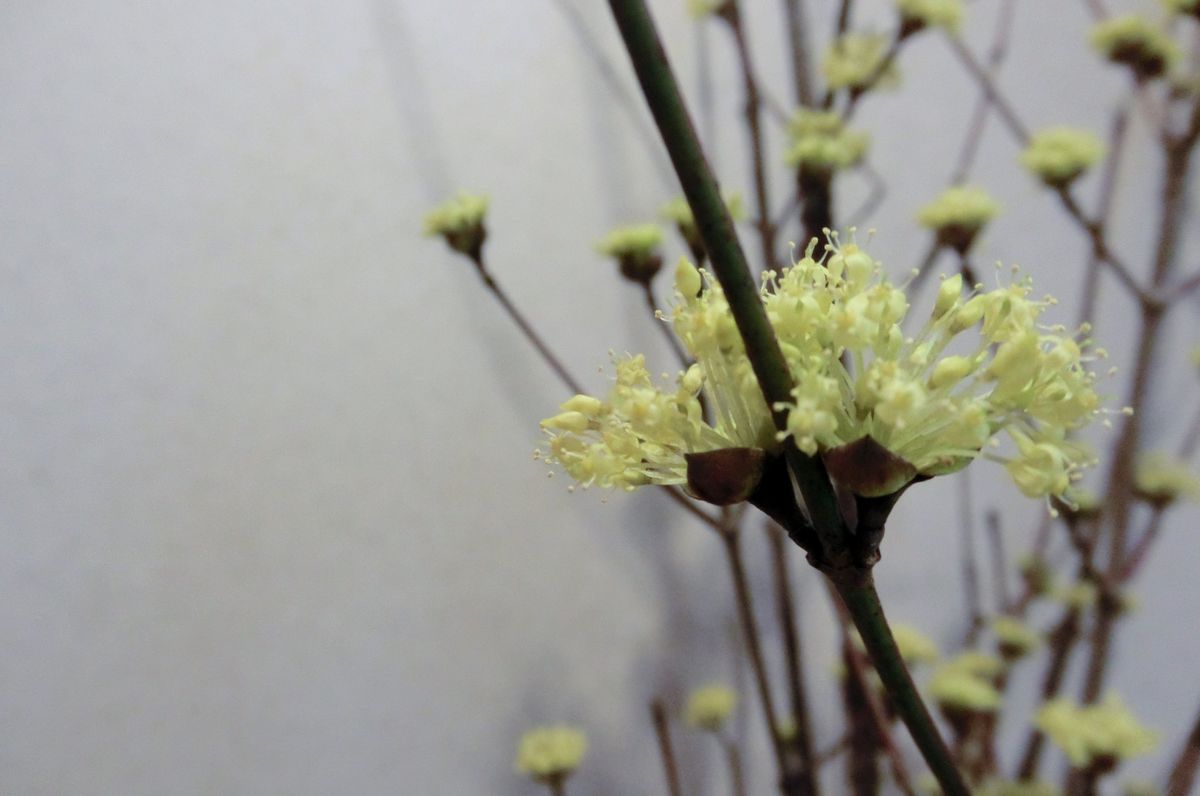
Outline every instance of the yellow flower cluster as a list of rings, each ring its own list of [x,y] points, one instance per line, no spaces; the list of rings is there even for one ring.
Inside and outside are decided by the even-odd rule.
[[[1002,700],[1001,695],[994,684],[994,678],[1004,669],[1004,663],[999,658],[975,652],[966,652],[943,664],[936,669],[928,684],[930,695],[943,709],[968,711],[976,713],[991,713],[999,709]]]
[[[1041,642],[1041,636],[1018,619],[1006,616],[1000,616],[993,620],[991,627],[1002,655],[1010,659],[1020,658],[1037,648]]]
[[[784,160],[790,167],[829,172],[850,167],[859,163],[866,151],[869,141],[868,134],[847,130],[841,115],[835,111],[824,111],[799,109],[788,124],[789,145]]]
[[[582,731],[572,727],[561,725],[535,728],[525,733],[520,740],[515,765],[516,770],[540,782],[552,781],[567,776],[577,768],[587,750],[587,739]]]
[[[661,245],[663,239],[662,230],[654,223],[623,226],[613,229],[597,242],[596,248],[599,253],[616,258],[648,256],[654,254]]]
[[[737,695],[732,689],[720,684],[711,684],[694,690],[689,697],[685,713],[685,722],[695,728],[712,732],[720,731],[728,718],[733,712],[737,703]]]
[[[896,7],[905,23],[921,27],[941,27],[951,32],[956,32],[961,23],[963,13],[962,0],[895,0]]]
[[[897,83],[899,76],[894,63],[890,64],[880,73],[881,66],[887,56],[888,40],[880,34],[847,33],[835,40],[826,51],[822,61],[822,70],[829,90],[843,89],[860,90],[882,86],[889,87]]]
[[[1110,61],[1130,67],[1139,79],[1148,79],[1158,77],[1165,73],[1179,57],[1178,49],[1168,33],[1144,17],[1134,14],[1109,18],[1095,25],[1090,32],[1091,43],[1101,55]]]
[[[1140,455],[1137,460],[1135,470],[1135,490],[1139,497],[1151,503],[1164,506],[1181,499],[1185,499],[1194,501],[1200,499],[1200,480],[1186,461],[1164,452],[1154,452]]]
[[[460,191],[455,197],[434,208],[424,219],[424,234],[429,237],[442,236],[454,250],[469,256],[477,256],[486,236],[484,222],[489,202],[486,196],[472,194]]]
[[[1029,144],[1020,157],[1021,163],[1035,176],[1048,185],[1054,186],[1067,185],[1081,175],[1102,157],[1104,150],[1102,143],[1090,132],[1060,126],[1047,129],[1033,135]]]
[[[942,281],[931,316],[913,337],[901,330],[910,305],[903,289],[887,282],[880,264],[853,243],[841,244],[833,234],[821,260],[814,259],[815,239],[793,267],[764,275],[760,296],[796,383],[791,400],[776,408],[787,412],[786,431],[776,434],[720,285],[683,259],[676,270],[676,303],[670,315],[674,330],[696,363],[671,382],[655,384],[641,355],[616,358],[616,380],[606,399],[575,395],[541,425],[549,434],[547,457],[583,485],[632,489],[647,484],[688,484],[687,455],[733,448],[775,453],[788,436],[808,455],[824,455],[834,478],[857,494],[869,497],[893,493],[915,478],[956,472],[981,455],[1002,462],[1022,492],[1031,497],[1063,496],[1091,456],[1067,435],[1101,413],[1088,361],[1100,356],[1060,327],[1043,327],[1039,318],[1054,300],[1033,298],[1028,280],[965,291],[960,275]],[[865,481],[857,467],[836,468],[837,456],[866,445],[885,449],[895,460],[882,476]],[[1012,454],[1000,455],[1000,434],[1012,441]],[[698,398],[702,391],[713,417],[705,420]]]
[[[895,623],[891,625],[891,630],[902,659],[909,666],[925,663],[935,663],[939,658],[939,651],[935,642],[927,635],[910,625],[902,623]],[[851,639],[855,646],[862,652],[866,652],[865,645],[856,629],[851,631]]]
[[[917,217],[921,225],[936,232],[940,243],[964,252],[968,249],[978,233],[1000,210],[999,205],[982,189],[965,186],[954,186],[945,190],[935,199],[921,208]]]
[[[1115,694],[1109,693],[1100,704],[1081,707],[1064,698],[1055,699],[1045,703],[1035,717],[1035,724],[1061,748],[1076,768],[1086,768],[1094,764],[1111,766],[1115,762],[1153,750],[1157,743],[1157,736],[1138,722]]]
[[[664,204],[659,211],[660,218],[674,223],[695,257],[699,260],[705,257],[705,247],[691,209],[685,197],[679,196]],[[726,192],[723,196],[727,211],[733,221],[742,221],[745,217],[745,210],[742,195],[738,192]]]

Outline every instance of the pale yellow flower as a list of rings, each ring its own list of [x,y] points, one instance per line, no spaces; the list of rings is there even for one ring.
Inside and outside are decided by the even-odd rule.
[[[520,738],[515,764],[516,770],[540,782],[560,780],[573,772],[579,765],[588,748],[585,734],[577,728],[560,725],[531,729]]]
[[[728,718],[733,712],[737,703],[737,695],[733,690],[721,684],[711,684],[694,690],[689,696],[685,713],[685,720],[687,724],[698,729],[714,732],[720,731]]]
[[[1064,698],[1055,699],[1045,703],[1036,715],[1035,724],[1063,750],[1075,768],[1085,768],[1097,761],[1119,761],[1151,751],[1157,746],[1157,734],[1142,726],[1115,694],[1109,693],[1100,704],[1081,707]]]

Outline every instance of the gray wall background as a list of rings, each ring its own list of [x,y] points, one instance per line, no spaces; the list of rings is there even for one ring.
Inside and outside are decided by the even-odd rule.
[[[460,186],[491,194],[492,267],[516,300],[594,390],[603,390],[608,349],[646,351],[664,368],[671,364],[638,301],[590,247],[611,225],[645,218],[675,192],[659,150],[646,145],[647,116],[620,104],[578,36],[586,28],[627,93],[635,91],[602,3],[558,2],[324,2],[97,3],[51,0],[0,6],[0,540],[0,792],[16,794],[532,793],[510,768],[516,737],[531,723],[566,720],[588,727],[593,751],[579,779],[580,793],[656,793],[661,785],[644,703],[715,678],[737,679],[728,588],[714,541],[654,495],[569,495],[530,458],[539,420],[565,396],[463,263],[418,233],[424,211]],[[889,187],[871,250],[898,272],[917,261],[926,243],[911,217],[945,183],[976,92],[936,35],[905,50],[901,91],[866,101],[859,119],[874,132],[873,160]],[[1176,512],[1138,590],[1144,607],[1120,634],[1113,682],[1146,722],[1178,739],[1199,701],[1195,509]],[[1075,123],[1102,133],[1124,82],[1087,52],[1083,3],[1022,3],[1003,82],[1032,124]],[[954,483],[946,479],[914,490],[896,513],[879,576],[895,619],[916,623],[951,648],[963,630]],[[1061,299],[1070,323],[1086,245],[1052,200],[1015,169],[1013,142],[993,124],[976,173],[1007,209],[984,240],[978,261],[1018,262]],[[705,50],[717,100],[705,132],[721,175],[748,192],[730,47],[721,30],[697,31],[674,1],[654,2],[682,76],[694,92]],[[1197,385],[1184,353],[1195,339],[1194,308],[1175,311],[1147,424],[1150,444],[1171,445],[1195,402]],[[836,639],[822,587],[797,556],[794,564],[822,741],[838,737],[837,697],[828,680]],[[1134,262],[1145,262],[1158,161],[1143,145],[1127,158],[1115,234]],[[978,506],[1003,505],[1010,556],[1026,545],[1042,508],[1015,499],[992,464],[970,468]],[[748,2],[763,79],[786,99],[782,41],[774,3]],[[1108,284],[1098,334],[1127,373],[1131,307]],[[680,737],[692,784],[715,772],[703,739]],[[987,42],[997,3],[977,0],[965,35],[979,51]],[[843,210],[858,204],[868,187],[854,175],[843,181]],[[754,533],[748,552],[765,589],[766,550]],[[862,2],[862,18],[885,28],[887,3]],[[813,0],[815,24],[828,31],[833,2]],[[1175,743],[1130,770],[1152,775]],[[1017,688],[1031,689],[1038,665],[1021,673]],[[775,196],[789,188],[779,168]]]

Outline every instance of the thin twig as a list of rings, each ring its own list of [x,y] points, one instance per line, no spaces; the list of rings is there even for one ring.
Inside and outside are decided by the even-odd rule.
[[[726,760],[729,771],[732,796],[746,796],[746,787],[740,750],[736,740],[722,737],[719,740],[725,753]]]
[[[809,58],[810,53],[804,0],[783,0],[785,18],[794,94],[798,105],[804,107],[811,106],[813,98],[813,81]]]
[[[958,481],[959,511],[959,525],[961,532],[961,561],[963,585],[968,622],[964,645],[969,647],[973,646],[983,628],[984,620],[982,605],[982,590],[980,585],[975,546],[975,532],[974,513],[969,473],[966,469],[959,473]]]
[[[1192,792],[1192,787],[1195,782],[1197,771],[1200,767],[1200,714],[1196,720],[1174,765],[1169,775],[1166,796],[1187,796]]]
[[[678,766],[671,741],[666,709],[661,699],[654,699],[650,705],[650,711],[657,739],[669,796],[681,796],[681,792]]]
[[[750,148],[756,219],[762,260],[761,265],[763,269],[775,268],[775,231],[771,217],[764,137],[761,119],[762,97],[745,32],[738,0],[731,0],[723,17],[728,23],[733,36],[742,79],[744,96],[744,112]]]
[[[1101,176],[1098,205],[1096,215],[1097,223],[1106,228],[1110,219],[1119,169],[1128,127],[1129,115],[1127,100],[1115,110],[1109,134],[1107,152]],[[1099,289],[1099,272],[1100,260],[1093,246],[1085,271],[1079,315],[1079,324],[1094,321]]]
[[[950,182],[955,185],[965,182],[970,171],[982,139],[993,97],[987,90],[981,90],[971,117]],[[987,57],[988,75],[994,78],[1007,54],[1009,41],[1015,15],[1015,0],[1003,0],[999,8],[992,41]]]
[[[770,543],[772,571],[775,588],[777,616],[784,643],[785,659],[790,706],[796,735],[792,742],[800,758],[801,770],[798,775],[804,780],[804,791],[813,795],[819,792],[818,773],[813,747],[813,741],[802,662],[802,652],[799,640],[798,626],[790,580],[785,531],[774,522],[767,521],[766,532]]]
[[[472,258],[481,279],[520,330],[539,353],[543,359],[569,389],[578,394],[584,392],[580,382],[576,380],[513,303],[487,269],[483,255],[480,253]]]

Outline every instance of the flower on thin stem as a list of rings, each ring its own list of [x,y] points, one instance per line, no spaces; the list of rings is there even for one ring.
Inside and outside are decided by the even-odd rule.
[[[880,34],[846,33],[831,43],[822,60],[822,70],[829,90],[845,89],[860,92],[870,89],[895,87],[899,80],[899,73],[894,63],[883,66],[885,60],[888,56],[888,39]]]
[[[1045,184],[1052,187],[1066,187],[1099,161],[1104,153],[1104,146],[1097,137],[1087,131],[1063,126],[1057,126],[1035,133],[1020,157],[1022,165]]]
[[[847,129],[839,112],[802,109],[797,110],[789,122],[787,130],[789,142],[784,158],[785,162],[793,168],[801,168],[811,172],[828,173],[852,167],[860,163],[868,147],[869,138],[867,134]]]
[[[561,783],[573,773],[580,763],[587,750],[587,738],[580,729],[564,725],[533,728],[526,732],[520,740],[515,763],[516,770],[541,784],[552,785]]]
[[[685,711],[685,720],[688,725],[697,729],[715,733],[720,732],[737,705],[737,695],[733,690],[721,684],[713,683],[694,690],[689,696]]]
[[[952,33],[957,31],[962,21],[963,9],[961,0],[895,0],[895,5],[901,16],[901,24],[913,32],[929,27],[940,27]]]
[[[726,13],[731,0],[686,0],[686,5],[688,12],[693,18],[700,19],[710,16],[719,16]]]
[[[650,483],[687,485],[697,496],[715,503],[744,501],[753,491],[765,458],[778,454],[789,436],[803,453],[821,456],[833,479],[854,494],[869,498],[894,494],[916,479],[956,472],[980,456],[1002,462],[1023,493],[1031,497],[1063,496],[1092,458],[1086,449],[1068,438],[1068,432],[1086,425],[1101,413],[1088,362],[1103,355],[1061,327],[1045,327],[1038,321],[1054,300],[1033,298],[1028,280],[965,292],[960,275],[943,281],[932,315],[916,336],[906,337],[900,329],[910,305],[903,289],[888,283],[881,265],[853,243],[841,243],[833,233],[821,259],[814,259],[815,239],[799,262],[780,273],[765,273],[760,295],[796,384],[791,400],[775,407],[788,415],[785,430],[776,434],[720,285],[684,260],[676,270],[677,301],[670,315],[674,330],[696,363],[669,385],[656,386],[641,355],[617,358],[617,380],[606,399],[577,395],[541,424],[549,435],[548,457],[582,484],[631,489]],[[697,396],[703,391],[715,419],[705,423]],[[999,451],[1002,432],[1016,449],[1007,456]],[[951,344],[967,353],[947,354]]]
[[[1002,657],[1009,662],[1013,662],[1027,655],[1039,646],[1042,640],[1041,635],[1016,618],[1005,616],[999,616],[992,621],[991,628],[997,642],[997,647]]]
[[[1051,699],[1040,708],[1035,718],[1035,724],[1061,748],[1076,769],[1096,767],[1101,772],[1111,771],[1122,760],[1152,751],[1157,744],[1157,734],[1142,726],[1115,694],[1109,693],[1101,703],[1081,707],[1064,698]]]
[[[938,245],[948,247],[964,255],[968,251],[985,225],[1000,212],[1000,207],[984,190],[974,187],[954,186],[945,190],[936,198],[921,208],[917,217],[920,224],[936,233]]]
[[[1134,478],[1134,492],[1137,497],[1157,507],[1165,507],[1181,499],[1192,501],[1200,500],[1200,480],[1188,462],[1168,453],[1161,452],[1141,453],[1136,462]]]
[[[1089,580],[1082,580],[1058,589],[1054,597],[1066,607],[1082,611],[1096,605],[1099,597],[1099,591],[1096,585]]]
[[[1178,49],[1168,33],[1144,17],[1134,14],[1108,18],[1096,24],[1091,30],[1090,37],[1091,44],[1107,60],[1130,68],[1138,80],[1143,81],[1159,77],[1166,73],[1179,57]]]
[[[434,208],[424,219],[424,234],[429,237],[443,237],[452,249],[473,259],[478,259],[486,237],[485,218],[489,203],[488,196],[476,195],[463,191],[458,193],[455,197]]]
[[[660,249],[663,239],[662,231],[656,224],[649,223],[619,227],[610,231],[595,245],[598,252],[616,260],[623,277],[639,284],[648,284],[662,267],[662,260]]]

